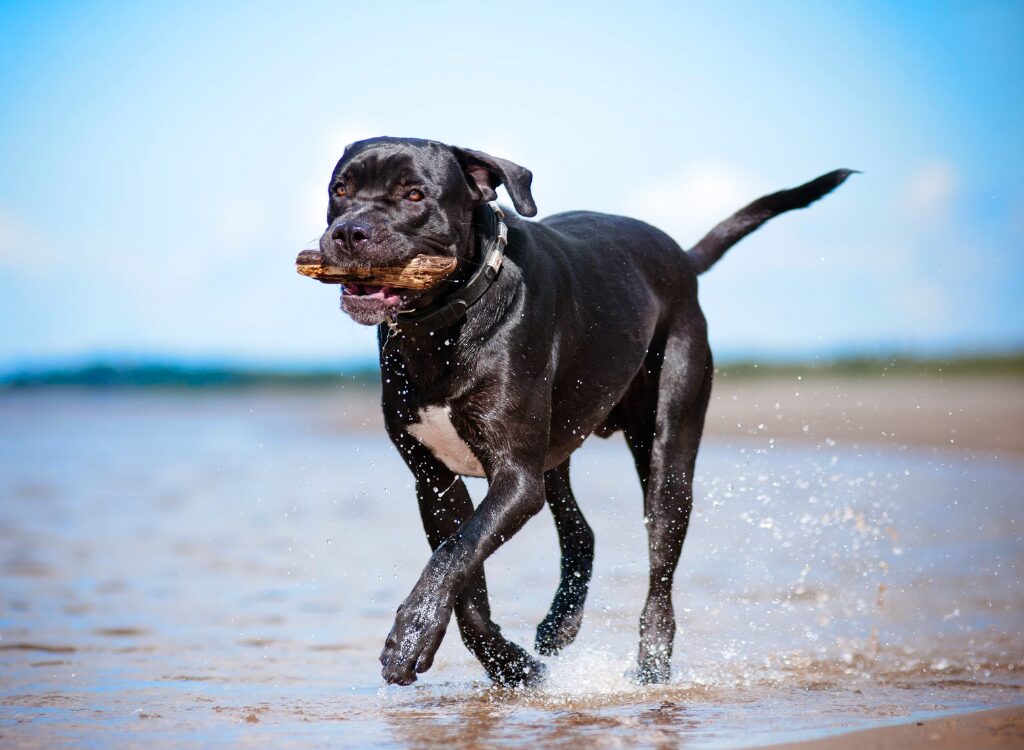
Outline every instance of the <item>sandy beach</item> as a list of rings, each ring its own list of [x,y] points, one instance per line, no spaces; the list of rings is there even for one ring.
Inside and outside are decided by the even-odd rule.
[[[838,440],[847,445],[875,445],[900,450],[910,446],[1001,456],[1024,455],[1024,380],[1016,377],[957,376],[953,377],[929,376],[853,377],[807,374],[798,376],[734,377],[720,373],[716,378],[705,427],[705,436],[721,438],[742,438],[819,443]],[[325,418],[338,428],[383,430],[376,389],[350,388],[329,397],[338,405],[325,411]]]
[[[900,376],[861,378],[807,375],[803,376],[741,379],[720,376],[716,382],[706,428],[707,435],[726,437],[742,435],[817,442],[835,440],[849,444],[882,445],[898,450],[908,446],[965,451],[988,455],[1003,456],[1024,454],[1024,381],[1015,377],[939,376]]]
[[[7,747],[347,747],[467,750],[478,747],[941,747],[1020,747],[1024,677],[1024,548],[1019,527],[1024,463],[1024,390],[1016,379],[722,378],[716,387],[697,473],[697,504],[677,583],[679,628],[671,684],[639,689],[630,679],[646,575],[646,551],[636,478],[621,439],[589,440],[573,461],[573,483],[599,545],[593,585],[578,642],[548,663],[549,680],[535,692],[491,688],[454,633],[444,640],[434,668],[412,688],[384,688],[375,661],[395,609],[427,559],[408,474],[383,434],[374,389],[187,391],[28,391],[0,394],[0,745]],[[487,566],[495,617],[510,637],[528,647],[554,591],[558,560],[553,524],[545,512],[496,553]],[[473,480],[469,490],[479,500],[484,485]]]
[[[764,750],[916,750],[920,748],[932,748],[936,750],[986,750],[990,748],[1024,748],[1024,704],[1012,707],[966,713],[893,725],[888,727],[850,732],[826,738],[767,746]]]

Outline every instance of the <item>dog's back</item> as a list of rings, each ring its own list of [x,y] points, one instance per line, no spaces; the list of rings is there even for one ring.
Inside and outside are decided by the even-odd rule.
[[[562,250],[576,254],[576,261],[582,265],[596,266],[605,275],[625,278],[638,273],[656,284],[659,279],[677,282],[697,276],[685,251],[670,235],[656,227],[635,218],[589,211],[571,211],[552,215],[537,223],[556,232],[563,238]]]

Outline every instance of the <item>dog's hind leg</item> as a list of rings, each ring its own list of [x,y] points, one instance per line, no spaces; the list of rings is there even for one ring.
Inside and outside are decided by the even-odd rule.
[[[641,683],[667,682],[670,676],[671,658],[676,627],[672,598],[673,579],[687,530],[692,506],[692,485],[695,462],[711,388],[712,362],[705,338],[690,333],[675,338],[670,336],[666,344],[663,363],[657,385],[657,401],[652,432],[646,441],[634,435],[642,450],[633,450],[639,464],[646,445],[650,445],[647,477],[641,469],[641,479],[645,487],[644,509],[650,563],[648,596],[640,619],[640,641],[637,678]]]
[[[584,604],[592,571],[594,552],[594,535],[577,505],[570,484],[568,459],[560,465],[544,473],[546,501],[554,518],[561,551],[560,581],[548,614],[537,628],[535,644],[537,651],[544,655],[554,655],[574,641],[582,622]]]

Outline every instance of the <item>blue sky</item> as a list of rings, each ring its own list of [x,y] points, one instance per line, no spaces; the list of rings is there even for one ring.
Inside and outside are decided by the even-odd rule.
[[[1024,346],[1024,146],[1024,5],[1017,3],[654,3],[379,4],[19,3],[0,10],[0,366],[106,354],[307,363],[373,356],[375,335],[347,320],[337,309],[337,290],[295,276],[292,260],[323,231],[326,179],[346,142],[378,134],[428,137],[489,151],[531,168],[541,216],[574,207],[629,214],[655,222],[688,247],[719,219],[757,196],[843,166],[865,171],[813,209],[779,218],[743,242],[702,279],[701,293],[716,350],[730,354],[808,354],[901,347],[938,352]]]

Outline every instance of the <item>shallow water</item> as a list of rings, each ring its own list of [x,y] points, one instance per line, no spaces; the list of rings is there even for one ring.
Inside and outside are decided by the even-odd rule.
[[[671,686],[636,688],[630,681],[646,578],[646,548],[638,482],[622,441],[591,439],[573,460],[573,480],[581,506],[597,535],[597,562],[586,617],[577,643],[547,663],[551,677],[541,690],[492,689],[451,628],[432,670],[411,688],[383,688],[376,659],[394,612],[428,557],[408,473],[377,427],[338,432],[325,412],[345,408],[344,399],[279,393],[50,393],[0,395],[0,742],[10,744],[291,746],[334,745],[395,748],[565,746],[734,747],[809,737],[936,713],[1019,702],[1024,681],[1024,553],[1020,526],[1024,462],[947,452],[814,444],[708,440],[699,459],[696,510],[674,588],[679,625]],[[553,523],[545,512],[487,562],[494,614],[508,636],[529,647],[557,584],[558,558]],[[485,486],[474,479],[470,490],[478,500]]]

